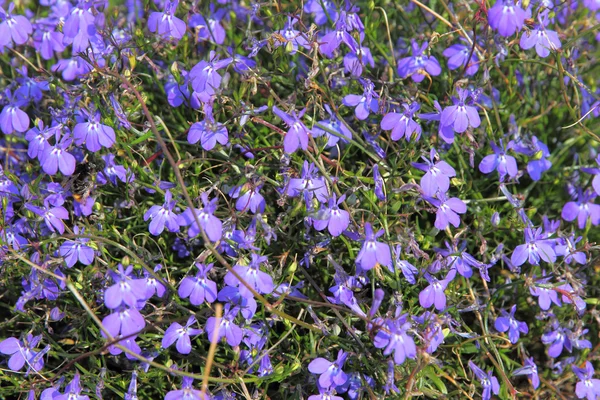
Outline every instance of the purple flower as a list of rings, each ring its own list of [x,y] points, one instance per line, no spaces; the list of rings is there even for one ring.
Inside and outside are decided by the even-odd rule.
[[[543,58],[547,57],[552,49],[554,51],[561,48],[561,43],[556,32],[552,30],[548,30],[544,27],[548,24],[548,11],[541,13],[538,16],[539,22],[534,29],[521,35],[520,44],[521,48],[526,50],[535,46],[536,53]]]
[[[309,136],[311,132],[304,124],[301,120],[306,110],[306,108],[297,113],[293,111],[289,114],[285,113],[276,106],[273,106],[272,110],[275,115],[282,119],[282,120],[289,128],[289,129],[285,136],[283,146],[284,144],[284,151],[289,154],[294,153],[299,147],[305,151],[308,147]]]
[[[97,179],[100,184],[105,184],[107,178],[113,185],[117,185],[117,179],[118,179],[125,183],[131,182],[135,180],[135,178],[132,172],[121,165],[116,164],[115,159],[115,155],[111,154],[107,154],[101,157],[104,162],[104,166],[103,173],[98,175]]]
[[[468,104],[467,99],[470,95],[469,90],[458,88],[457,90],[459,98],[452,97],[454,104],[443,109],[440,118],[440,124],[443,126],[451,126],[456,133],[461,133],[466,131],[469,127],[476,128],[480,125],[481,121],[476,107]]]
[[[436,215],[436,219],[434,225],[438,230],[445,230],[450,224],[457,228],[460,224],[460,218],[457,214],[464,214],[467,210],[467,206],[463,201],[455,197],[447,199],[444,193],[438,192],[437,199],[424,195],[423,198],[437,208]]]
[[[251,253],[251,262],[247,266],[238,264],[234,266],[233,270],[239,275],[241,279],[245,282],[257,292],[261,294],[268,294],[272,292],[274,288],[273,280],[270,275],[264,272],[260,271],[260,264],[267,262],[267,257]],[[225,283],[230,286],[237,286],[241,295],[244,297],[254,297],[251,291],[244,285],[229,271],[224,278]]]
[[[82,389],[80,383],[80,376],[78,372],[76,372],[73,378],[70,383],[66,386],[64,394],[58,396],[53,398],[53,400],[89,400],[89,396],[80,394]]]
[[[432,355],[444,341],[444,333],[442,327],[443,317],[441,318],[437,315],[426,310],[422,315],[413,317],[413,320],[422,326],[422,327],[419,331],[423,339],[423,343],[427,345],[426,352]]]
[[[572,364],[572,370],[580,380],[576,385],[576,389],[575,392],[578,398],[585,398],[588,400],[594,400],[600,397],[600,379],[593,378],[594,372],[595,372],[592,364],[587,360],[584,368],[580,368]]]
[[[102,320],[102,324],[113,338],[120,335],[124,337],[128,337],[139,334],[147,325],[143,316],[135,307],[129,308],[121,304],[117,309]],[[102,336],[105,337],[104,331],[101,331]]]
[[[207,321],[205,331],[210,341],[213,341],[214,330],[218,329],[217,341],[219,341],[225,336],[227,343],[231,346],[239,346],[242,340],[243,334],[243,330],[233,322],[239,311],[239,307],[230,308],[230,304],[226,304],[224,310],[224,316],[220,319],[218,328],[216,325],[217,321],[216,317],[210,317]]]
[[[237,198],[236,205],[236,209],[239,211],[245,211],[249,208],[252,213],[264,213],[266,204],[264,197],[258,192],[262,189],[262,184],[255,184],[248,182],[245,184],[240,186],[236,186],[230,190],[229,195],[233,198]]]
[[[201,233],[195,218],[192,212],[197,216],[201,226],[210,240],[215,242],[221,239],[223,230],[222,223],[218,218],[213,215],[217,207],[218,197],[208,202],[208,192],[201,193],[201,199],[204,206],[201,210],[188,208],[183,213],[178,216],[179,225],[184,226],[190,226],[188,230],[188,237],[195,237]]]
[[[108,271],[115,284],[107,288],[104,295],[104,301],[107,308],[111,309],[115,309],[124,304],[130,307],[134,308],[139,300],[144,300],[146,291],[144,279],[132,279],[130,275],[133,271],[133,266],[129,265],[125,271],[120,263],[118,266],[118,272]]]
[[[36,214],[44,218],[44,222],[50,231],[54,232],[58,231],[62,235],[64,232],[65,228],[63,220],[69,219],[69,214],[67,210],[62,206],[50,208],[50,207],[41,208],[30,204],[26,204],[25,207]]]
[[[510,36],[522,29],[524,23],[527,18],[529,18],[530,14],[517,5],[516,6],[512,0],[497,0],[493,7],[488,10],[488,17],[489,25],[494,29],[498,30],[499,34],[505,37]]]
[[[549,345],[548,350],[548,356],[555,358],[560,356],[564,349],[570,352],[572,351],[572,344],[569,335],[570,331],[566,329],[559,325],[559,323],[555,321],[552,330],[542,335],[541,340],[545,345]]]
[[[0,128],[4,134],[13,134],[14,132],[18,132],[22,133],[28,130],[30,121],[29,116],[19,108],[26,106],[28,102],[26,99],[11,95],[10,90],[5,90],[5,96],[9,99],[9,103],[2,110],[0,114]]]
[[[492,370],[486,373],[477,366],[471,361],[469,361],[468,365],[480,382],[483,388],[482,396],[482,400],[490,400],[492,392],[497,395],[500,388],[499,383],[496,377],[492,375]]]
[[[423,156],[422,158],[426,163],[411,163],[412,166],[427,173],[421,178],[420,185],[424,194],[428,196],[434,196],[439,189],[443,194],[448,191],[450,184],[450,178],[456,176],[456,172],[449,164],[444,161],[435,162],[436,151],[432,148],[430,151],[430,156],[429,160]]]
[[[311,204],[311,200],[315,197],[321,202],[327,202],[329,198],[327,187],[325,183],[325,179],[321,177],[317,174],[317,170],[314,164],[305,160],[303,166],[300,178],[291,178],[286,190],[286,194],[291,197],[295,197],[302,193],[308,208]]]
[[[207,151],[212,150],[218,141],[222,145],[228,144],[228,132],[227,127],[223,124],[215,121],[211,113],[208,113],[203,121],[194,123],[190,128],[188,134],[187,139],[190,144],[194,144],[200,141],[202,148]]]
[[[192,325],[196,323],[196,319],[194,316],[190,316],[185,326],[182,326],[176,322],[172,323],[167,330],[166,330],[162,340],[162,347],[166,349],[176,342],[176,349],[181,354],[189,354],[191,351],[191,345],[190,336],[193,335],[195,336],[203,333],[203,329],[191,328]]]
[[[453,44],[443,52],[443,56],[448,58],[448,68],[451,70],[455,70],[462,67],[467,66],[465,73],[466,76],[473,76],[478,70],[479,62],[476,51],[471,52],[471,47],[461,44]],[[471,53],[471,58],[468,58]]]
[[[412,139],[418,141],[421,135],[421,127],[413,118],[415,113],[420,109],[420,105],[416,102],[409,104],[402,104],[405,110],[402,114],[399,113],[391,112],[385,115],[382,120],[380,125],[383,130],[392,130],[391,135],[392,140],[396,141],[404,137],[406,141],[410,141]]]
[[[381,321],[388,330],[379,329],[374,339],[374,346],[377,348],[385,348],[383,355],[387,356],[394,353],[394,361],[396,365],[400,365],[404,363],[407,358],[415,359],[417,355],[417,349],[413,338],[406,333],[411,328],[411,323],[407,321],[408,314],[404,314],[395,319],[388,319]]]
[[[386,196],[384,191],[385,185],[385,183],[380,173],[379,172],[379,167],[376,163],[373,167],[373,178],[375,183],[375,187],[374,192],[376,196],[380,201],[384,201],[386,200]]]
[[[100,112],[99,111],[86,113],[88,122],[82,123],[78,123],[73,130],[73,134],[76,145],[80,146],[85,142],[86,147],[89,151],[94,152],[98,151],[103,147],[110,148],[116,141],[114,129],[100,123]]]
[[[64,176],[70,176],[75,172],[76,160],[74,156],[65,150],[69,147],[73,140],[69,135],[64,135],[61,140],[61,127],[57,127],[55,135],[56,145],[52,146],[48,144],[44,149],[39,157],[40,162],[44,171],[45,172],[50,175],[55,175],[59,169]]]
[[[355,52],[348,52],[344,57],[343,62],[345,71],[355,77],[360,77],[362,74],[365,66],[367,65],[374,69],[375,65],[375,62],[369,48],[361,46],[359,46]]]
[[[583,171],[587,173],[595,175],[592,181],[592,186],[596,194],[600,195],[600,155],[597,155],[595,160],[598,165],[599,168],[582,168]]]
[[[516,177],[518,173],[517,163],[515,158],[507,154],[507,150],[512,148],[514,142],[510,141],[508,145],[505,149],[502,139],[500,141],[500,146],[498,146],[493,142],[489,143],[495,153],[483,158],[479,165],[479,169],[482,173],[487,174],[497,170],[499,174],[499,178],[500,182],[503,182],[506,175],[512,178]]]
[[[40,341],[42,337],[41,335],[34,337],[30,334],[28,334],[24,342],[12,337],[6,339],[0,342],[0,353],[10,356],[8,363],[9,369],[16,372],[21,370],[26,363],[28,366],[28,370],[32,367],[34,371],[38,371],[42,369],[44,365],[43,357],[38,357],[39,353],[33,350]]]
[[[222,78],[218,71],[223,68],[227,67],[233,60],[230,58],[226,58],[221,61],[214,51],[211,51],[209,55],[209,61],[201,61],[192,68],[189,73],[189,77],[193,90],[199,93],[200,99],[204,102],[208,102],[211,97],[215,95],[221,84]]]
[[[570,201],[565,204],[562,210],[561,217],[568,222],[577,219],[579,229],[584,229],[589,218],[593,226],[600,225],[600,205],[594,204],[593,202],[597,195],[596,193],[589,189],[585,191],[579,190],[577,192],[577,201]]]
[[[323,207],[317,218],[313,218],[313,226],[316,230],[320,231],[328,228],[329,233],[333,236],[339,236],[345,230],[346,230],[350,222],[350,216],[348,212],[339,208],[339,205],[345,201],[346,196],[342,195],[338,201],[335,192],[330,199],[327,207]]]
[[[190,17],[189,22],[190,28],[197,28],[197,41],[209,41],[219,45],[223,44],[226,37],[226,32],[221,22],[226,13],[226,9],[220,9],[214,12],[214,4],[210,3],[210,11],[208,17],[206,18],[200,14],[195,14]]]
[[[419,303],[424,308],[429,308],[430,306],[435,304],[435,308],[440,311],[446,309],[446,296],[444,292],[448,285],[456,276],[456,269],[452,268],[443,280],[439,280],[431,275],[427,271],[424,276],[430,284],[425,289],[420,292],[419,297]]]
[[[342,350],[339,350],[337,358],[335,362],[332,362],[320,357],[315,359],[308,365],[308,369],[311,373],[320,375],[319,378],[319,385],[323,388],[335,387],[343,385],[347,381],[348,376],[342,369],[347,358],[348,354]]]
[[[186,25],[184,21],[174,16],[177,7],[179,2],[177,0],[173,1],[167,0],[164,4],[163,12],[152,12],[148,19],[148,28],[151,32],[156,33],[166,39],[171,39],[177,42],[186,34]]]
[[[557,293],[554,289],[549,283],[550,277],[538,279],[534,285],[530,287],[530,292],[534,297],[538,297],[538,303],[541,309],[545,311],[549,309],[551,305],[551,303],[555,303],[557,306],[561,306],[561,303],[558,297]]]
[[[358,95],[350,94],[344,97],[342,101],[343,106],[355,107],[355,116],[360,120],[364,120],[369,116],[370,112],[377,112],[379,105],[377,98],[380,96],[374,91],[374,84],[369,80],[362,80],[364,91],[362,95]]]
[[[170,232],[178,232],[180,227],[180,218],[172,210],[175,205],[175,202],[169,189],[165,193],[165,200],[162,206],[156,205],[152,206],[144,215],[144,221],[151,219],[149,226],[149,230],[153,235],[157,235],[161,234],[165,227],[165,225]]]
[[[211,400],[210,395],[203,396],[201,391],[193,388],[193,378],[187,377],[182,377],[182,385],[180,390],[173,390],[168,392],[163,400]]]
[[[454,132],[453,125],[448,125],[444,126],[441,122],[439,125],[438,132],[439,137],[447,143],[452,144],[454,141]],[[436,99],[434,102],[434,107],[437,112],[419,114],[418,117],[423,120],[430,121],[440,121],[441,117],[443,111],[438,101]]]
[[[69,268],[74,266],[78,261],[85,265],[89,265],[93,262],[95,254],[94,249],[86,244],[91,240],[88,238],[77,238],[75,241],[67,240],[59,247],[59,254],[64,257],[66,263]],[[79,228],[74,226],[74,231],[76,235],[79,234]]]
[[[63,44],[64,34],[55,30],[53,27],[44,27],[41,29],[37,29],[34,34],[34,45],[41,56],[44,60],[49,60],[53,58],[55,53],[62,53],[65,49],[65,45]]]
[[[342,122],[333,114],[329,105],[325,104],[324,107],[327,112],[331,117],[327,120],[318,121],[318,124],[326,128],[327,130],[322,129],[315,125],[312,132],[313,137],[327,136],[327,147],[332,147],[336,145],[340,139],[345,143],[352,139],[352,133],[344,123]],[[337,135],[332,133],[330,132],[337,132]]]
[[[516,247],[511,257],[511,263],[515,266],[521,266],[526,260],[532,265],[539,265],[540,258],[541,259],[549,263],[554,263],[556,260],[556,255],[552,245],[554,241],[550,239],[544,239],[542,236],[542,227],[534,231],[531,227],[526,227],[524,232],[526,243]]]
[[[73,54],[84,52],[91,46],[90,38],[96,38],[97,31],[95,25],[95,18],[91,11],[91,3],[79,2],[76,6],[71,9],[69,14],[66,18],[62,30],[64,35],[63,40],[64,45],[72,44],[72,50]]]
[[[576,244],[582,240],[581,236],[575,238],[575,234],[571,234],[570,236],[557,239],[556,243],[555,252],[557,256],[563,256],[565,263],[570,264],[574,261],[579,264],[585,265],[587,261],[587,255],[582,251],[577,251]]]
[[[441,66],[435,57],[424,54],[428,47],[428,43],[426,40],[421,46],[414,40],[411,42],[412,56],[403,58],[398,61],[398,72],[401,78],[411,77],[414,82],[419,83],[424,79],[426,75],[437,76],[441,74]]]
[[[303,33],[293,28],[296,23],[299,20],[290,16],[289,16],[287,21],[283,29],[276,32],[277,36],[273,35],[276,39],[274,43],[275,48],[285,44],[286,51],[288,51],[290,55],[294,55],[298,50],[301,46],[305,49],[311,49],[308,41]],[[283,39],[284,41],[280,40]]]
[[[90,72],[94,68],[88,62],[77,56],[70,59],[62,59],[57,61],[57,63],[50,69],[54,72],[62,72],[62,78],[66,81],[71,81],[77,78],[83,77]]]
[[[137,391],[137,373],[134,369],[132,372],[131,380],[129,385],[128,390],[124,397],[124,400],[138,400]],[[41,399],[39,400],[43,400],[45,399]]]
[[[45,127],[43,121],[40,120],[37,127],[34,127],[26,132],[25,139],[29,142],[28,151],[28,156],[32,159],[39,158],[40,160],[46,149],[50,146],[48,139],[52,136],[56,134],[56,130],[61,129],[62,125],[58,125],[53,127]]]
[[[205,301],[212,303],[217,299],[217,286],[215,282],[207,278],[207,274],[214,265],[211,263],[206,265],[201,263],[196,263],[198,270],[198,272],[195,277],[185,277],[181,282],[178,293],[181,298],[190,298],[190,303],[197,306],[201,304]]]
[[[524,367],[519,368],[513,371],[512,375],[515,376],[524,375],[528,375],[534,389],[538,389],[540,382],[537,367],[533,357],[528,357],[525,361]]]
[[[29,19],[21,15],[12,16],[12,12],[14,8],[14,3],[11,3],[7,12],[0,6],[0,16],[2,16],[3,21],[0,25],[0,50],[4,50],[3,48],[9,45],[12,40],[16,45],[21,45],[27,42],[29,36],[33,30]]]
[[[333,21],[338,20],[338,13],[336,5],[333,1],[329,0],[308,0],[304,6],[304,12],[308,13],[312,13],[314,16],[314,20],[317,25],[324,25],[328,23],[329,18]]]
[[[356,258],[356,264],[363,270],[370,270],[377,264],[391,268],[392,262],[391,252],[388,244],[376,241],[376,239],[383,235],[386,232],[382,229],[375,234],[373,231],[370,223],[365,223],[365,238],[361,249]]]
[[[495,328],[500,332],[509,332],[509,338],[512,344],[516,344],[518,341],[520,336],[520,332],[524,334],[528,334],[528,327],[526,322],[519,321],[514,318],[514,315],[516,311],[516,305],[513,305],[509,314],[504,309],[501,312],[503,316],[497,318],[495,322]]]
[[[350,51],[355,52],[359,46],[356,41],[346,29],[346,22],[341,18],[337,20],[335,30],[324,35],[320,41],[321,43],[319,48],[324,55],[328,58],[333,58],[336,51],[342,43],[346,44]]]

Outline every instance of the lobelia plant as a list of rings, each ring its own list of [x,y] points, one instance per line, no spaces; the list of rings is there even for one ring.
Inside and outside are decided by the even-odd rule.
[[[316,399],[354,400],[380,398],[600,398],[595,368],[599,326],[597,311],[600,173],[599,105],[597,1],[409,2],[400,8],[382,0],[281,2],[160,0],[123,2],[26,0],[0,4],[0,371],[0,398],[55,399]]]

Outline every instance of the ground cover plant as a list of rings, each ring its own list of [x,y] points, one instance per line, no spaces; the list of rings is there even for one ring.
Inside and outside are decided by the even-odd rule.
[[[106,1],[0,1],[0,211],[0,397],[10,399],[214,399],[547,398],[600,398],[599,362],[598,251],[600,216],[600,100],[598,51],[600,7],[598,0],[366,1]]]

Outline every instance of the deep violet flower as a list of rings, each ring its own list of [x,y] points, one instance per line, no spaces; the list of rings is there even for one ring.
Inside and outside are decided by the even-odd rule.
[[[61,131],[60,127],[57,127],[55,135],[56,144],[53,146],[49,145],[45,146],[39,158],[43,171],[50,175],[55,175],[60,170],[61,173],[66,176],[70,176],[74,173],[76,165],[76,160],[74,156],[66,150],[71,145],[73,138],[69,135],[65,135],[61,137]]]
[[[373,83],[369,80],[362,80],[362,84],[364,90],[362,95],[349,94],[343,98],[342,103],[344,106],[355,107],[355,116],[360,120],[364,120],[369,116],[370,112],[377,112],[379,105],[378,99],[379,95],[375,92]]]
[[[454,132],[453,125],[448,125],[444,126],[441,122],[438,128],[438,134],[441,139],[445,142],[451,144],[454,142],[455,133]],[[443,110],[438,101],[434,100],[434,107],[437,112],[426,113],[422,113],[417,116],[422,120],[429,121],[440,121]]]
[[[352,139],[352,133],[345,124],[336,117],[329,106],[325,103],[324,108],[330,116],[328,120],[319,121],[313,128],[312,132],[314,137],[324,136],[328,139],[327,144],[328,147],[332,147],[336,145],[340,139],[345,143]],[[317,125],[321,125],[327,129],[327,130],[322,129]],[[337,135],[333,133],[331,132],[337,132]]]
[[[413,81],[417,83],[422,82],[426,75],[435,76],[439,76],[442,70],[440,64],[434,56],[424,54],[428,47],[428,43],[426,40],[421,46],[414,39],[411,44],[412,56],[403,58],[398,61],[398,73],[402,78],[406,78],[410,76]]]
[[[179,231],[180,225],[180,217],[172,211],[176,203],[172,198],[170,190],[165,191],[165,200],[162,206],[154,205],[144,214],[144,220],[152,219],[149,225],[149,230],[153,235],[157,235],[161,234],[165,227],[165,225],[170,232],[175,232]]]
[[[595,161],[598,166],[597,168],[582,168],[583,171],[590,174],[595,175],[592,181],[592,187],[596,193],[596,194],[600,196],[600,154],[596,156]]]
[[[453,96],[452,99],[454,104],[443,109],[440,118],[440,124],[443,126],[451,126],[456,133],[461,133],[466,131],[469,127],[474,128],[479,127],[481,121],[476,107],[472,106],[467,102],[467,98],[470,96],[470,92],[466,89],[458,88],[457,90],[459,98]]]
[[[535,282],[535,284],[530,287],[530,292],[534,297],[538,297],[538,304],[541,310],[547,311],[550,307],[553,302],[556,306],[561,306],[561,303],[558,297],[556,290],[552,287],[550,283],[551,277],[542,277]],[[543,271],[541,275],[545,275],[545,271]]]
[[[191,69],[189,73],[189,77],[192,87],[198,94],[200,98],[203,102],[209,102],[211,97],[215,95],[221,84],[222,78],[218,71],[228,66],[232,62],[232,58],[229,57],[221,60],[217,54],[212,50],[209,54],[209,61],[202,60]]]
[[[391,130],[391,139],[395,141],[400,140],[403,136],[407,142],[413,139],[417,142],[421,135],[421,126],[413,119],[415,113],[420,109],[420,105],[416,102],[409,104],[402,104],[404,111],[400,113],[391,112],[385,115],[382,120],[380,125],[383,130]]]
[[[120,335],[124,337],[128,337],[139,334],[146,327],[146,322],[143,316],[135,307],[129,308],[123,304],[102,320],[102,324],[112,337],[116,337]],[[101,336],[106,337],[105,333],[102,329]]]
[[[373,167],[373,178],[375,182],[375,185],[374,192],[376,196],[380,201],[385,201],[386,199],[385,188],[385,182],[382,177],[379,171],[379,167],[376,163]]]
[[[365,229],[364,227],[365,237],[362,247],[356,258],[356,264],[363,270],[371,270],[377,263],[388,268],[391,268],[392,262],[391,252],[388,244],[376,241],[380,237],[386,232],[382,229],[376,233],[373,232],[372,227],[370,223],[365,223]]]
[[[324,388],[341,386],[347,381],[348,376],[342,369],[347,358],[348,354],[342,350],[339,350],[337,358],[335,362],[333,362],[321,357],[314,359],[308,366],[308,370],[312,373],[319,375],[319,385]]]
[[[305,160],[303,166],[300,178],[291,178],[285,192],[288,196],[293,197],[303,194],[306,205],[309,207],[313,198],[316,197],[319,201],[324,203],[328,201],[329,197],[327,187],[324,178],[319,176],[315,165]]]
[[[374,69],[375,63],[372,54],[369,48],[363,46],[359,46],[355,52],[348,52],[344,57],[343,62],[345,71],[353,76],[357,77],[361,76],[364,70],[367,65]]]
[[[176,349],[181,354],[189,354],[191,351],[191,345],[190,336],[195,336],[203,333],[203,329],[192,328],[190,327],[196,323],[196,319],[194,316],[190,316],[187,321],[185,327],[176,322],[172,323],[167,330],[166,330],[162,340],[162,347],[166,349],[176,342]]]
[[[438,190],[444,194],[448,191],[450,184],[450,178],[456,176],[456,171],[446,162],[441,160],[435,163],[435,158],[437,153],[433,147],[430,151],[430,156],[428,160],[425,156],[421,156],[425,163],[411,163],[412,166],[420,170],[426,172],[420,181],[420,185],[425,195],[434,197]]]
[[[327,58],[333,58],[339,46],[344,42],[351,52],[356,52],[357,48],[359,47],[356,41],[347,30],[345,21],[341,18],[336,21],[336,29],[324,35],[321,39],[320,50]]]
[[[468,365],[482,385],[483,390],[482,395],[482,400],[490,400],[492,392],[497,395],[500,389],[499,383],[496,377],[492,375],[492,371],[491,370],[486,373],[471,361],[469,361]]]
[[[148,28],[151,32],[156,33],[166,39],[170,39],[176,42],[180,40],[186,33],[186,25],[184,21],[174,16],[179,1],[171,1],[167,0],[164,4],[163,12],[152,12],[148,19]]]
[[[328,0],[308,0],[304,6],[304,12],[314,14],[314,20],[317,25],[325,25],[329,20],[334,21],[338,21],[338,11],[335,2]]]
[[[285,136],[283,144],[284,146],[284,151],[289,154],[294,153],[299,148],[305,151],[308,147],[309,136],[311,132],[304,124],[301,120],[306,110],[306,108],[297,113],[291,110],[291,114],[285,113],[276,106],[273,106],[273,113],[280,118],[289,128],[289,129]]]
[[[25,207],[39,216],[43,217],[45,223],[49,230],[53,232],[58,232],[62,235],[65,230],[65,226],[63,220],[67,220],[69,217],[69,212],[65,208],[61,206],[57,207],[46,207],[42,208],[29,204],[25,204]]]
[[[197,306],[201,304],[205,301],[212,303],[217,299],[217,286],[215,282],[207,278],[207,275],[213,266],[212,263],[206,265],[201,263],[196,263],[196,267],[198,268],[198,272],[195,277],[185,277],[181,282],[178,292],[179,296],[183,299],[189,297],[190,299],[190,303]]]

